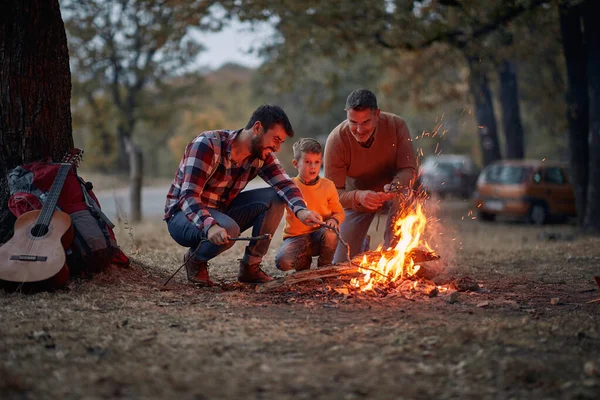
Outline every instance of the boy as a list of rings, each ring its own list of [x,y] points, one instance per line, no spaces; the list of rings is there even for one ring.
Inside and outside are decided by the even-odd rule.
[[[328,226],[337,229],[344,219],[344,212],[337,193],[334,183],[328,179],[318,176],[322,165],[323,150],[321,145],[317,140],[309,138],[303,138],[293,144],[293,165],[298,171],[298,175],[292,179],[300,189],[309,209],[317,212]],[[294,269],[297,271],[309,269],[312,261],[312,256],[318,256],[318,267],[331,264],[337,245],[337,235],[333,230],[323,226],[308,226],[301,223],[290,210],[286,207],[286,222],[283,235],[284,241],[276,257],[276,265],[279,270],[286,271]]]

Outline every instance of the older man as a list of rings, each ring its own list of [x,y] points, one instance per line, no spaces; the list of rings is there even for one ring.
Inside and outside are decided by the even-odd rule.
[[[381,210],[385,203],[389,202],[389,210],[384,235],[384,247],[392,244],[394,218],[398,211],[399,203],[396,194],[388,192],[392,186],[409,188],[414,180],[416,168],[416,160],[408,127],[402,118],[394,114],[383,112],[378,108],[376,96],[370,90],[360,89],[350,93],[346,102],[347,119],[334,128],[327,139],[325,153],[325,176],[335,183],[346,217],[340,228],[341,236],[349,244],[351,257],[359,253],[366,235],[377,211]],[[337,263],[346,260],[346,248],[340,243],[337,247],[333,262]]]

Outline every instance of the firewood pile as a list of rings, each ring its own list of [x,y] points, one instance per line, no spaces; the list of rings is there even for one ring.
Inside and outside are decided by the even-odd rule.
[[[363,275],[360,264],[364,257],[377,259],[383,256],[391,257],[391,253],[375,251],[369,251],[354,257],[351,261],[294,273],[267,283],[257,287],[257,292],[266,292],[290,288],[302,282],[317,281],[323,282],[331,280],[332,284],[326,285],[329,291],[346,296],[361,294],[382,297],[394,297],[399,296],[410,298],[417,296],[435,297],[442,291],[476,291],[479,287],[475,281],[470,278],[463,278],[451,281],[441,286],[433,282],[437,272],[432,268],[427,268],[421,264],[431,261],[439,260],[440,256],[436,253],[420,249],[413,249],[408,257],[421,266],[415,275],[405,279],[393,281],[383,285],[379,285],[368,291],[363,291],[360,286],[351,285],[352,278],[358,278]]]

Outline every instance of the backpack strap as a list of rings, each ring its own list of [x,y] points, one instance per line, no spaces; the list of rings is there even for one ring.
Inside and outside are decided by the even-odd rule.
[[[90,196],[85,185],[85,183],[81,177],[77,176],[81,186],[84,196],[84,198],[89,209],[93,212],[97,214],[99,218],[103,220],[112,230],[115,226],[112,222],[100,208],[96,201]]]

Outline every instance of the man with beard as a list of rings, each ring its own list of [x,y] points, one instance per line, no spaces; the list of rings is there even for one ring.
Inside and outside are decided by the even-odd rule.
[[[360,252],[366,235],[377,212],[385,207],[389,208],[384,234],[384,248],[394,245],[393,223],[400,206],[396,190],[408,191],[414,181],[416,166],[416,160],[408,127],[402,118],[394,114],[383,112],[378,108],[376,96],[370,90],[358,89],[349,94],[346,104],[347,119],[334,128],[327,139],[325,151],[325,176],[333,182],[338,190],[339,198],[345,212],[345,219],[339,228],[342,239],[348,243],[351,258]],[[346,259],[347,249],[339,242],[333,261],[338,263]]]
[[[321,215],[308,209],[299,189],[286,173],[275,155],[287,137],[293,137],[294,132],[287,116],[279,106],[263,105],[255,110],[245,128],[233,131],[221,130],[203,132],[188,144],[168,194],[165,209],[165,217],[170,235],[178,244],[190,248],[184,257],[187,279],[191,282],[206,286],[212,285],[208,272],[208,261],[233,246],[234,242],[229,240],[252,226],[252,236],[274,233],[282,218],[286,203],[303,224],[311,226],[322,223]],[[249,243],[240,262],[238,280],[244,283],[263,283],[273,279],[260,268],[260,264],[270,245],[270,240],[257,240]],[[250,180],[258,175],[272,187],[242,191]]]

